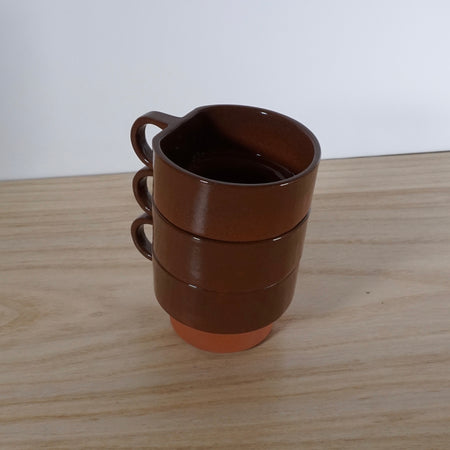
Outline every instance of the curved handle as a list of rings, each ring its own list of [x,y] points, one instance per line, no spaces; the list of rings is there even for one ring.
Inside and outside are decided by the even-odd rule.
[[[138,171],[133,178],[133,183],[132,181],[134,195],[138,203],[141,207],[148,215],[152,216],[152,197],[149,191],[148,192],[147,178],[153,176],[153,168],[147,168],[147,167]]]
[[[177,122],[180,118],[156,111],[152,111],[141,116],[133,123],[131,130],[131,139],[132,145],[136,154],[144,164],[150,168],[153,168],[153,152],[146,139],[145,132],[145,127],[149,124],[157,126],[163,130],[170,125]]]
[[[148,239],[145,234],[144,227],[145,224],[153,225],[153,217],[150,215],[144,214],[134,220],[131,226],[131,233],[133,241],[136,247],[147,259],[152,260],[153,255],[152,244]]]

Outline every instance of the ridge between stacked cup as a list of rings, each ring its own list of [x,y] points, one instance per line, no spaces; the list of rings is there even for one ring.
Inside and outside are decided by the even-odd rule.
[[[147,213],[134,221],[132,227],[133,240],[140,251],[150,259],[154,257],[154,273],[156,297],[163,308],[170,314],[174,328],[185,340],[201,348],[214,351],[235,351],[253,346],[267,336],[273,322],[285,311],[292,298],[320,156],[320,146],[313,134],[304,126],[291,118],[265,109],[234,105],[215,105],[198,108],[180,118],[157,112],[147,113],[136,120],[130,133],[134,151],[148,168],[140,171],[134,178],[135,197]],[[153,137],[153,151],[145,139],[146,124],[156,125],[164,130]],[[154,222],[154,249],[143,232],[143,225]],[[146,178],[153,175],[153,199],[148,192]],[[185,250],[175,253],[176,248]]]

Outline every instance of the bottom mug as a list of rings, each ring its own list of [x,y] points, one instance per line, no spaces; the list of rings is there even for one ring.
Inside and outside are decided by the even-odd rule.
[[[185,326],[203,332],[217,334],[239,334],[252,332],[264,329],[269,326],[285,312],[292,300],[297,279],[298,264],[288,276],[278,282],[263,289],[230,293],[206,290],[194,285],[186,283],[176,278],[163,267],[154,255],[153,259],[154,287],[157,300],[165,311],[175,320]],[[175,323],[175,328],[178,332],[182,328]]]

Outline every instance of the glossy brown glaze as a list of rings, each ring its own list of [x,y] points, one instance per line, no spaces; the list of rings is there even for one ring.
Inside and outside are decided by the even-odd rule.
[[[310,208],[320,156],[320,146],[313,134],[300,123],[286,116],[265,109],[233,105],[218,105],[198,108],[180,119],[157,112],[150,112],[136,120],[131,131],[131,139],[136,153],[147,166],[154,169],[153,193],[155,205],[168,220],[177,226],[195,235],[223,241],[257,241],[279,236],[295,227],[305,216]],[[294,175],[267,183],[238,183],[221,181],[200,175],[188,169],[195,166],[195,158],[207,156],[218,150],[244,154],[253,158],[260,157],[284,168]],[[145,124],[153,124],[165,129],[153,138],[153,153],[145,139]]]
[[[147,215],[138,218],[132,227],[133,240],[143,255],[150,259],[152,254],[167,271],[182,281],[193,284],[205,289],[223,292],[232,292],[262,289],[278,282],[289,274],[298,264],[301,257],[307,224],[308,215],[292,230],[278,237],[261,241],[239,242],[227,242],[198,237],[178,228],[161,215],[157,208],[153,207],[152,218]],[[141,236],[143,224],[153,224],[153,244]],[[145,169],[136,175],[135,180],[146,174]],[[138,199],[145,200],[140,197],[139,191],[134,191]],[[139,182],[135,182],[134,186],[139,186]]]
[[[164,269],[154,256],[153,261],[154,283],[156,298],[165,311],[172,317],[190,327],[200,330],[213,333],[242,333],[263,328],[278,319],[288,307],[293,297],[297,276],[297,267],[285,279],[267,288],[253,291],[228,293],[202,289],[194,285],[182,282]]]
[[[153,251],[155,256],[165,269],[181,280],[205,289],[223,292],[235,292],[262,289],[278,282],[288,275],[299,263],[301,257],[307,225],[308,216],[292,230],[276,238],[259,241],[243,242],[227,242],[198,237],[185,232],[171,224],[154,208],[153,215]]]

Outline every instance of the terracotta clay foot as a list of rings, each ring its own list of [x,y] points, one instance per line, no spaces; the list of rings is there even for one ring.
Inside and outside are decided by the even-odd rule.
[[[228,353],[242,351],[253,347],[265,340],[271,331],[273,323],[261,328],[250,332],[231,334],[223,334],[206,332],[195,329],[183,324],[170,316],[171,323],[176,333],[184,340],[193,346],[203,350],[218,353]]]

